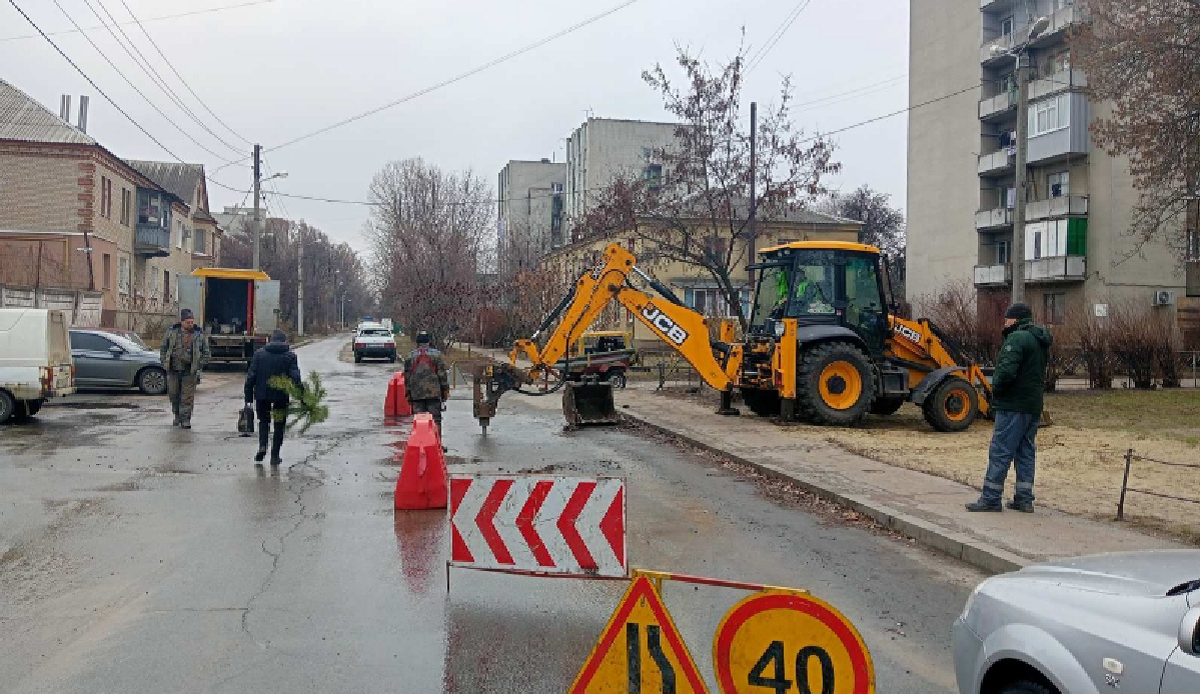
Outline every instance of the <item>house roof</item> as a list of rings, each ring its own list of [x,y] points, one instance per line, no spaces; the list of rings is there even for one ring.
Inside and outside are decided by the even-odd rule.
[[[0,78],[0,139],[57,144],[73,144],[94,145],[98,144],[96,140],[73,126],[45,107],[36,100],[6,81]]]
[[[125,160],[128,164],[148,178],[154,181],[190,206],[195,196],[196,186],[204,177],[204,165],[172,162],[164,162],[137,160]]]
[[[756,211],[756,219],[764,223],[779,222],[787,222],[801,224],[839,226],[862,226],[862,222],[820,212],[797,205],[788,205],[783,209],[771,213],[761,207]],[[705,199],[702,194],[696,194],[677,203],[669,203],[665,206],[668,213],[678,213],[681,217],[690,214],[695,215],[694,219],[707,219],[710,215]],[[735,197],[730,200],[731,212],[730,216],[737,220],[748,220],[750,205],[749,197]],[[654,218],[654,213],[648,213],[645,217]],[[724,220],[729,218],[718,214],[719,219]],[[717,203],[723,201],[718,194]]]

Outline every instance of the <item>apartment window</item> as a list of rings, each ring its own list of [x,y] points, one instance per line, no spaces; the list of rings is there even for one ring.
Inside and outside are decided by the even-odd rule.
[[[111,287],[111,254],[104,253],[102,259],[102,286],[104,290],[109,290]]]
[[[170,297],[171,291],[170,272],[164,269],[163,274],[163,294],[164,298]]]
[[[206,247],[206,234],[204,230],[195,230],[195,236],[194,251],[199,254],[203,254],[207,252]]]
[[[1066,297],[1065,293],[1047,293],[1043,295],[1043,319],[1047,324],[1058,325],[1064,323],[1066,303]]]
[[[643,168],[643,177],[648,183],[651,188],[656,188],[661,185],[662,173],[662,166],[659,164],[650,164]]]
[[[1063,171],[1050,174],[1047,179],[1048,189],[1048,197],[1053,198],[1070,196],[1069,179],[1069,172]]]
[[[1185,240],[1185,260],[1190,261],[1200,261],[1200,232],[1196,229],[1186,229]]]
[[[112,206],[112,180],[102,175],[101,179],[100,202],[100,216],[107,218],[111,218]]]
[[[706,254],[720,262],[725,258],[727,249],[726,239],[722,237],[713,235],[705,238],[704,243],[704,250]]]
[[[1011,36],[1013,34],[1014,26],[1014,16],[1007,16],[1001,20],[1001,35],[1005,37]]]
[[[1028,115],[1029,137],[1034,137],[1068,127],[1070,123],[1070,94],[1060,94],[1060,95],[1039,101],[1030,105]]]
[[[1005,265],[1009,263],[1011,259],[1011,242],[1007,240],[1001,240],[996,243],[996,262],[1000,265]]]
[[[1071,64],[1069,50],[1063,50],[1051,56],[1049,62],[1050,74],[1064,72],[1070,70]]]
[[[119,292],[124,295],[128,295],[130,288],[130,259],[122,256],[119,260],[118,270],[119,274],[118,279],[118,284]]]
[[[129,226],[131,221],[133,204],[132,195],[132,191],[122,187],[120,224],[124,226]]]
[[[998,190],[998,207],[1010,209],[1015,209],[1016,195],[1015,187],[1003,187]]]

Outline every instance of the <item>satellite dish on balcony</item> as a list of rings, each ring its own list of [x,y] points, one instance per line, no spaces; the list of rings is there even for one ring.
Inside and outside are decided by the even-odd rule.
[[[1034,24],[1030,28],[1028,36],[1028,40],[1031,41],[1046,31],[1050,24],[1050,19],[1046,16],[1042,16],[1036,20]]]

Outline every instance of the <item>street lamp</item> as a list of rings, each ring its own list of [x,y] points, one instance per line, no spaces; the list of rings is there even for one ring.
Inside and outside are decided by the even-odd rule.
[[[991,53],[995,58],[1007,53],[1015,59],[1018,87],[1018,96],[1015,174],[1016,208],[1014,212],[1014,229],[1010,257],[1012,265],[1012,281],[1011,302],[1023,302],[1025,298],[1024,255],[1024,230],[1026,209],[1028,116],[1028,50],[1030,43],[1044,32],[1050,25],[1049,17],[1044,16],[1037,19],[1030,27],[1025,41],[1007,52],[995,44],[991,48]]]

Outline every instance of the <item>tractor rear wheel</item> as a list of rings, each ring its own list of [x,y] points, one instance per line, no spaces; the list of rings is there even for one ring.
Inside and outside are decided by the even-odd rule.
[[[746,388],[741,390],[743,400],[747,407],[756,415],[766,417],[776,416],[780,414],[781,400],[778,391],[753,389]]]
[[[906,402],[906,398],[900,397],[885,398],[881,397],[876,399],[871,405],[869,410],[871,414],[880,415],[891,415],[898,411],[902,405]]]
[[[874,398],[874,383],[869,356],[855,345],[844,342],[831,342],[817,345],[803,352],[799,358],[797,374],[797,410],[802,419],[823,425],[848,426],[862,419]]]
[[[925,419],[934,429],[944,432],[954,432],[966,430],[978,415],[978,396],[974,387],[965,379],[958,377],[945,379],[924,401],[922,406]]]

